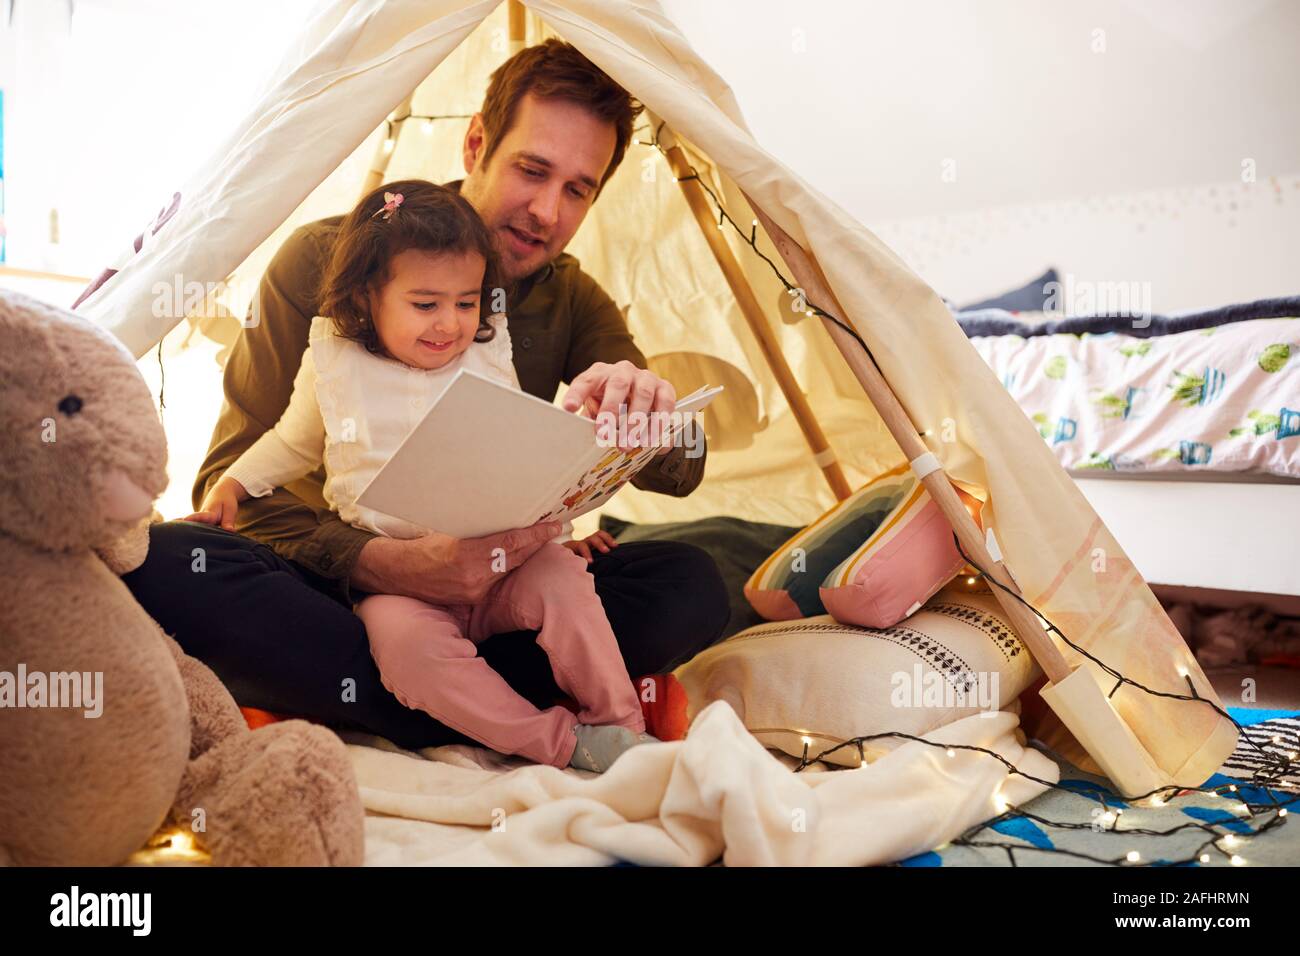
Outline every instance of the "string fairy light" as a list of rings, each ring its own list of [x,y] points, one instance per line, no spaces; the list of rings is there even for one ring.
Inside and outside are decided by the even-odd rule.
[[[1253,806],[1243,795],[1234,810],[1259,823],[1251,835],[1260,835],[1286,822],[1287,810],[1268,786],[1284,780],[1298,754],[1282,755],[1262,747],[1227,711],[1199,694],[1186,666],[1180,664],[1176,670],[1188,683],[1190,695],[1155,690],[1133,680],[1071,641],[1057,626],[1018,593],[991,576],[965,553],[958,539],[956,548],[975,573],[966,579],[971,586],[980,578],[1008,593],[1037,616],[1045,628],[1117,680],[1107,697],[1112,697],[1125,683],[1153,696],[1204,704],[1232,723],[1249,744],[1257,750],[1266,765],[1252,772],[1250,786],[1262,790],[1268,802]],[[1138,849],[1127,850],[1122,857],[1109,858],[1062,848],[975,840],[980,833],[1011,817],[1024,818],[1056,830],[1094,829],[1094,823],[1052,821],[1009,804],[999,790],[992,798],[999,813],[951,841],[951,845],[1005,850],[1011,866],[1018,866],[1014,851],[1048,852],[1111,865],[1157,865],[1143,860]],[[724,229],[729,223],[740,238],[771,270],[791,298],[803,297],[803,315],[821,317],[850,334],[873,365],[881,369],[869,347],[855,328],[808,300],[803,291],[787,279],[775,262],[757,246],[758,219],[751,219],[749,235],[727,211],[719,197],[692,164],[688,175],[674,177],[677,182],[696,180],[718,210],[717,228]],[[1184,861],[1160,860],[1160,866],[1211,862],[1210,848],[1222,854],[1234,866],[1248,862],[1238,854],[1228,854],[1217,845],[1221,838],[1230,850],[1239,840],[1234,835],[1221,833],[1216,827],[1227,821],[1205,822],[1193,819],[1163,831],[1140,827],[1119,828],[1124,809],[1107,807],[1103,794],[1096,795],[1104,811],[1100,819],[1109,827],[1106,832],[1135,836],[1165,837],[1194,828],[1205,832],[1209,838]],[[895,738],[943,748],[951,759],[959,749],[982,753],[1000,761],[1008,772],[1044,786],[1078,796],[1078,791],[1022,771],[996,751],[977,746],[944,744],[901,732],[892,731],[855,737],[810,757],[812,739],[803,735],[803,753],[795,773],[843,748],[855,746],[865,766],[864,745],[874,739]],[[1150,799],[1153,809],[1167,807],[1170,799],[1198,794],[1214,798],[1223,797],[1222,787],[1188,787],[1169,785],[1129,799],[1135,802]],[[633,138],[635,144],[651,146],[666,157],[660,139],[662,120],[649,139]],[[1229,793],[1238,794],[1238,787],[1233,783],[1226,788]],[[1231,822],[1238,826],[1243,825],[1234,817]],[[1285,802],[1295,804],[1299,796]],[[930,435],[929,429],[918,434]]]
[[[407,113],[398,117],[391,117],[385,120],[385,137],[382,143],[382,150],[385,155],[391,155],[395,149],[402,128],[407,121],[413,120],[420,122],[424,134],[432,134],[436,121],[471,119],[474,114],[425,114]]]

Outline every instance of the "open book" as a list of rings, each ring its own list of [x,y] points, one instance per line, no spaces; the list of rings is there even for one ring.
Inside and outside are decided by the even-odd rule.
[[[600,439],[597,422],[462,368],[420,422],[357,498],[360,505],[454,537],[476,537],[534,524],[540,520],[567,521],[603,505],[626,482],[651,462],[659,447],[636,449],[624,455],[609,438]],[[723,389],[705,387],[678,401],[671,425],[661,433],[674,439],[684,423]]]

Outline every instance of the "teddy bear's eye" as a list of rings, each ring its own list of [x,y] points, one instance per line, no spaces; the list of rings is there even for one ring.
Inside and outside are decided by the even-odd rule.
[[[83,405],[82,399],[78,396],[74,394],[69,394],[59,401],[57,410],[70,417],[78,413],[81,409]]]

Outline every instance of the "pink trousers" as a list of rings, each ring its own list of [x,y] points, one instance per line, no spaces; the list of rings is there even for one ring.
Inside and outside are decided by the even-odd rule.
[[[575,724],[616,724],[642,733],[645,724],[637,693],[583,558],[557,543],[547,543],[521,566],[500,576],[481,604],[437,606],[405,596],[375,595],[363,599],[356,611],[366,625],[371,651],[385,685],[404,706],[426,712],[441,722],[492,749],[558,767],[568,765],[576,743]],[[576,717],[559,704],[541,711],[511,688],[477,653],[475,645],[494,634],[521,629],[539,630],[537,641],[548,656],[557,685],[581,707]]]

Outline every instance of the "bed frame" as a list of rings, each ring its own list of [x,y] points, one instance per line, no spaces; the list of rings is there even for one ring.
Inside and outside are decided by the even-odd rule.
[[[1205,603],[1227,606],[1244,602],[1264,604],[1281,613],[1300,615],[1300,480],[1247,474],[1179,475],[1143,476],[1071,472],[1079,487],[1145,578],[1156,589],[1195,597]]]

